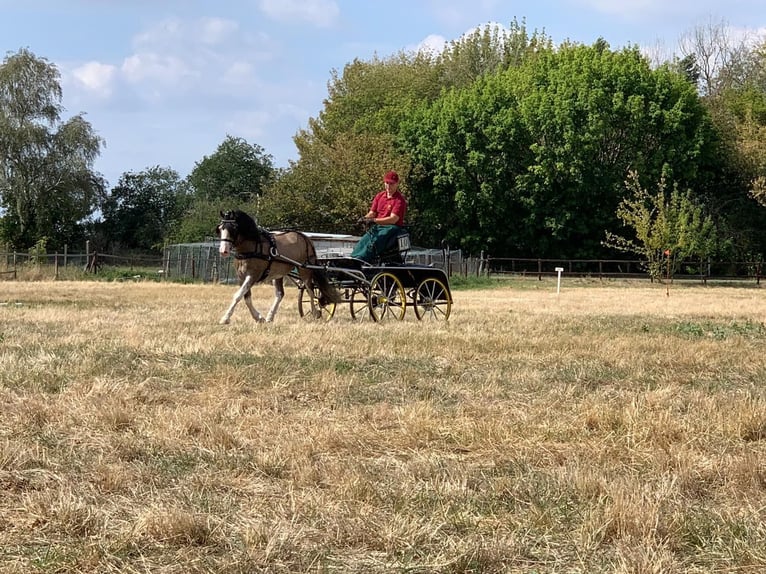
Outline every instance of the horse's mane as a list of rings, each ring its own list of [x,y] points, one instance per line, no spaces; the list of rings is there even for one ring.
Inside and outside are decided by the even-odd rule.
[[[230,219],[234,220],[237,226],[237,229],[242,238],[246,240],[256,240],[260,239],[263,230],[259,227],[253,218],[243,211],[236,210],[226,214],[226,219]]]

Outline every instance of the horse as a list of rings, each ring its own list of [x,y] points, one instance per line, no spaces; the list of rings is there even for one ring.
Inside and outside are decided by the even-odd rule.
[[[341,296],[337,289],[331,285],[326,274],[317,265],[316,249],[313,243],[305,234],[298,231],[270,231],[260,227],[246,212],[235,210],[220,213],[221,219],[215,233],[220,240],[219,252],[222,257],[229,256],[233,247],[237,275],[240,286],[219,323],[228,324],[236,306],[243,297],[252,317],[258,322],[273,322],[284,295],[284,279],[296,269],[301,281],[310,294],[314,294],[314,286],[320,291],[319,304],[340,303]],[[265,317],[253,306],[250,287],[267,279],[271,280],[275,288],[275,295],[271,307]],[[315,308],[315,298],[311,296],[311,317],[317,316],[319,310]]]

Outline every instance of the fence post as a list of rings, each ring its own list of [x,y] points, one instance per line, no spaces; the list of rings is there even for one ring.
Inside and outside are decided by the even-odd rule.
[[[57,251],[54,256],[54,280],[58,280],[59,278],[59,256]]]
[[[542,263],[541,259],[538,259],[538,280],[541,281],[542,279]]]

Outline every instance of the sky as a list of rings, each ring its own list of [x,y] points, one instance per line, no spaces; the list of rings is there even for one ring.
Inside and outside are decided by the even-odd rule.
[[[603,37],[613,49],[636,45],[650,53],[674,54],[681,38],[702,25],[723,24],[736,34],[763,34],[766,29],[766,0],[488,0],[187,0],[0,0],[0,45],[4,57],[24,48],[54,64],[60,72],[65,118],[81,112],[106,145],[94,166],[113,187],[123,173],[141,171],[154,166],[173,168],[183,179],[204,157],[212,155],[228,135],[261,146],[279,168],[299,158],[292,138],[322,111],[331,75],[355,59],[384,58],[402,51],[437,48],[476,28],[492,23],[507,26],[515,19],[526,24],[528,32],[543,31],[557,44],[566,40],[590,44]]]

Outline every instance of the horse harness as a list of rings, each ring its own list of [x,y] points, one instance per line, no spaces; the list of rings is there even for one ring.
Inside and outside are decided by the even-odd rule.
[[[263,228],[259,228],[259,234],[268,239],[269,245],[268,251],[264,252],[264,245],[263,241],[259,241],[254,251],[241,253],[237,251],[233,255],[235,259],[239,260],[256,259],[260,259],[267,262],[266,266],[258,279],[253,282],[259,283],[267,279],[270,271],[272,262],[276,259],[280,258],[273,233]],[[221,223],[229,223],[236,224],[235,220],[222,220]],[[234,241],[228,238],[224,239],[220,240],[230,243],[234,246]]]

